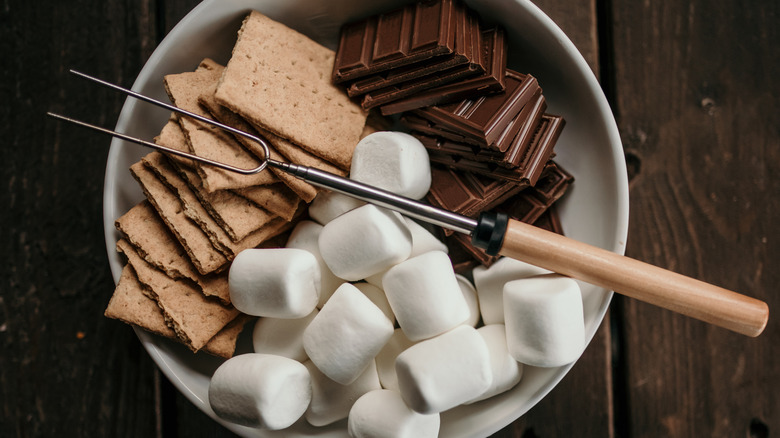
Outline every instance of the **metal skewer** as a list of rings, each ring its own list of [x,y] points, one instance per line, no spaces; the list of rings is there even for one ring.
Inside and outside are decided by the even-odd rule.
[[[758,336],[764,329],[768,321],[768,305],[762,301],[657,267],[508,218],[505,214],[487,212],[474,219],[432,206],[368,185],[310,167],[270,159],[269,146],[265,140],[229,126],[76,71],[70,70],[75,74],[131,96],[248,138],[262,145],[264,155],[259,166],[252,169],[242,169],[170,148],[49,112],[50,116],[158,150],[242,174],[254,174],[268,167],[279,169],[312,184],[399,212],[405,215],[469,235],[473,244],[491,255],[499,254],[527,262],[682,314],[750,336]]]

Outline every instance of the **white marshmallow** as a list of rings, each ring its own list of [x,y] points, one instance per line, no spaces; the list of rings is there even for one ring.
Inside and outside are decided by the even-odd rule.
[[[275,248],[273,249],[248,249],[240,252],[231,265],[229,273],[229,288],[231,301],[237,310],[250,315],[283,318],[301,318],[311,313],[318,303],[321,279],[319,265],[313,253],[299,249]]]
[[[409,257],[414,257],[430,251],[438,250],[448,254],[448,247],[424,227],[415,221],[407,217],[404,217],[407,225],[412,235],[412,250]]]
[[[585,336],[582,298],[579,286],[575,280],[556,274],[549,274],[541,276],[508,282],[504,288],[504,310],[505,314],[507,343],[510,354],[518,361],[529,365],[541,367],[555,367],[573,362],[581,355],[585,345]]]
[[[343,280],[334,275],[322,258],[319,248],[319,239],[323,226],[315,222],[303,220],[297,224],[289,236],[286,247],[306,250],[314,255],[320,267],[321,280],[320,285],[320,295],[317,307],[321,308],[334,292],[343,282]]]
[[[409,258],[415,257],[426,252],[437,250],[448,253],[448,247],[425,228],[413,220],[404,216],[404,220],[412,235],[412,249]],[[365,281],[378,287],[382,288],[382,278],[387,271],[387,269],[376,274],[366,277]]]
[[[431,185],[431,176],[429,156],[426,149],[418,139],[406,133],[387,131],[379,131],[362,138],[354,150],[350,171],[350,178],[404,196],[414,199],[419,199],[426,195]]]
[[[215,372],[210,381],[208,392],[210,406],[219,417],[230,422],[250,427],[277,430],[288,427],[297,421],[307,409],[312,398],[311,377],[305,366],[295,360],[275,355],[250,353],[236,356],[224,362]]]
[[[376,365],[382,387],[388,389],[399,390],[398,381],[395,368],[395,362],[398,355],[403,351],[415,344],[415,342],[409,340],[400,328],[395,330],[392,336],[376,357]]]
[[[308,357],[303,347],[303,332],[317,314],[319,310],[315,309],[307,316],[302,318],[290,319],[271,318],[267,317],[258,319],[253,329],[253,345],[255,353],[273,354],[293,359],[303,363]]]
[[[308,210],[310,217],[322,225],[326,224],[337,217],[349,211],[366,204],[365,202],[341,193],[325,190],[321,190],[310,204]]]
[[[426,415],[415,412],[406,405],[398,392],[384,389],[369,392],[360,397],[351,408],[348,419],[348,432],[351,438],[436,438],[439,432],[440,424],[440,417],[439,413]]]
[[[509,353],[506,340],[506,330],[504,324],[493,324],[481,327],[477,330],[486,342],[489,352],[493,379],[490,388],[484,393],[468,403],[483,400],[504,392],[510,389],[520,382],[523,374],[523,365],[515,360]]]
[[[324,226],[319,239],[320,252],[326,264],[336,276],[349,281],[358,281],[383,270],[406,259],[411,252],[412,236],[400,214],[368,204],[341,215]]]
[[[360,282],[352,284],[365,295],[385,314],[392,324],[395,324],[395,315],[394,315],[384,292],[380,287],[364,282]]]
[[[468,306],[470,311],[470,317],[463,323],[474,327],[478,325],[480,318],[480,312],[478,299],[476,290],[470,281],[462,275],[456,273],[456,278],[461,291]]]
[[[336,291],[305,330],[303,336],[304,349],[313,363],[329,378],[343,385],[349,384],[357,378],[373,360],[393,334],[393,325],[379,308],[354,286],[345,282]]]
[[[441,251],[432,251],[404,261],[389,269],[383,278],[383,288],[400,327],[410,340],[416,341],[435,336],[453,328],[462,323],[469,317],[469,309],[458,284],[449,257]]]
[[[400,353],[396,360],[396,369],[401,395],[409,407],[418,412],[428,414],[444,411],[474,399],[489,389],[492,381],[490,354],[484,339],[473,327],[462,325],[436,337],[421,342]]]
[[[484,324],[497,324],[504,323],[503,306],[503,287],[506,282],[550,273],[550,271],[504,256],[488,268],[480,266],[473,269],[474,284],[478,295],[481,314]]]
[[[342,385],[333,381],[323,374],[319,370],[310,360],[302,364],[308,369],[311,376],[311,402],[305,413],[305,419],[313,426],[324,426],[348,417],[349,412],[355,401],[364,394],[370,391],[381,389],[375,365],[373,361],[357,379],[348,385]]]

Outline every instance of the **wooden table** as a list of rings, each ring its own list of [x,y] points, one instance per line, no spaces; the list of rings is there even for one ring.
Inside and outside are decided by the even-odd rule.
[[[44,2],[8,0],[0,13],[2,156],[2,294],[0,298],[0,436],[231,436],[182,397],[157,369],[129,327],[101,316],[113,288],[105,252],[100,212],[107,139],[45,119],[45,110],[56,111],[111,127],[123,102],[121,96],[70,78],[64,73],[73,66],[128,87],[161,38],[198,1]],[[766,300],[772,310],[780,309],[780,234],[777,221],[780,217],[780,71],[778,23],[780,3],[773,1],[595,1],[537,0],[537,4],[572,38],[600,79],[618,122],[629,168],[631,213],[627,255]],[[631,300],[615,297],[609,314],[583,356],[556,389],[526,415],[494,436],[499,437],[766,437],[780,432],[780,324],[772,317],[763,336],[753,340]]]

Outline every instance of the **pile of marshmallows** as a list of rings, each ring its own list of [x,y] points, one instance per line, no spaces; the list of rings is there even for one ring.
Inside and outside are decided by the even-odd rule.
[[[574,280],[504,257],[489,268],[479,267],[473,270],[474,285],[465,277],[455,274],[445,245],[421,225],[399,214],[334,193],[323,192],[310,204],[310,220],[300,222],[291,234],[286,248],[245,250],[234,259],[229,274],[231,300],[239,311],[260,317],[252,332],[255,353],[241,354],[224,362],[213,375],[209,389],[210,406],[220,418],[246,426],[275,430],[287,428],[303,418],[313,426],[324,426],[348,417],[348,431],[352,437],[436,437],[440,426],[439,413],[457,406],[482,400],[510,389],[520,381],[524,364],[550,368],[572,362],[580,356],[585,340],[581,291]],[[431,176],[427,152],[417,139],[401,132],[378,132],[364,138],[355,149],[350,178],[412,198],[421,199],[429,189]]]

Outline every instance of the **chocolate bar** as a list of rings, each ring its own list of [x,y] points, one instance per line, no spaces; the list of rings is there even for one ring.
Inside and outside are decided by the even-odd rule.
[[[479,265],[483,265],[489,267],[498,260],[501,256],[490,256],[484,250],[475,247],[470,243],[470,238],[462,234],[456,233],[445,238],[444,241],[447,246],[455,271],[462,274],[470,270]],[[563,231],[557,210],[554,205],[544,212],[532,225],[563,235]]]
[[[341,31],[339,44],[334,63],[333,80],[336,84],[407,65],[437,56],[452,54],[455,48],[454,0],[419,1],[395,10],[345,25]]]
[[[552,204],[545,212],[533,225],[551,232],[562,235],[564,234],[563,228],[560,220],[560,216],[556,204]]]
[[[540,178],[536,186],[526,188],[516,196],[510,198],[491,210],[498,212],[505,213],[511,218],[527,223],[533,223],[555,202],[563,196],[573,181],[573,177],[553,161],[546,166],[544,177]]]
[[[429,121],[413,115],[403,116],[401,120],[423,144],[427,148],[435,152],[459,156],[469,160],[492,163],[509,168],[517,168],[521,163],[521,159],[529,147],[534,134],[540,123],[546,104],[539,88],[535,96],[511,122],[499,138],[496,145],[502,145],[499,149],[505,149],[506,153],[499,150],[484,148],[471,144],[460,134],[446,129],[440,129]],[[508,143],[508,147],[502,147],[504,143]]]
[[[502,32],[494,28],[482,32],[481,40],[483,45],[482,52],[485,61],[486,69],[482,74],[475,76],[478,71],[467,65],[462,68],[458,67],[432,74],[365,94],[361,103],[364,109],[368,109],[383,105],[382,114],[387,115],[439,102],[443,99],[450,101],[463,99],[465,95],[482,94],[502,91],[504,87],[504,69],[506,60],[497,58],[496,50],[502,50],[503,39],[496,38],[494,34]],[[435,97],[432,101],[425,100],[426,96]],[[408,102],[415,101],[411,106],[400,103]],[[461,81],[452,82],[469,77]],[[396,104],[404,106],[398,108]]]
[[[489,94],[498,93],[504,91],[506,87],[505,80],[506,75],[507,45],[505,33],[500,27],[482,31],[483,49],[483,55],[486,59],[487,69],[485,73],[465,80],[447,84],[421,91],[407,97],[395,96],[392,102],[381,106],[381,113],[386,116],[429,106],[446,104],[468,98],[475,98]]]
[[[537,81],[533,76],[518,73],[512,70],[507,69],[505,73],[505,92],[472,98],[449,104],[425,107],[414,111],[415,115],[428,120],[440,128],[460,133],[471,140],[476,145],[500,150],[495,144],[506,128],[522,109],[533,97],[539,87]]]
[[[439,56],[423,62],[419,62],[408,66],[393,69],[359,79],[351,83],[347,89],[348,96],[353,97],[423,77],[455,68],[465,76],[484,73],[487,67],[484,58],[478,18],[460,2],[455,2],[455,49],[453,54],[448,56]]]
[[[562,230],[554,203],[561,198],[573,181],[573,177],[567,172],[552,161],[548,166],[544,177],[540,179],[538,187],[528,187],[517,195],[490,210],[507,214],[510,218],[537,226],[562,234]],[[481,249],[473,247],[468,236],[457,233],[452,233],[444,240],[451,252],[459,255],[459,263],[463,266],[468,266],[468,259],[463,253],[470,255],[477,262],[488,267],[497,260],[498,256],[490,256]]]
[[[451,168],[487,176],[492,178],[530,185],[535,185],[547,162],[553,155],[553,149],[565,122],[562,117],[545,114],[542,119],[528,147],[522,152],[517,160],[518,166],[514,168],[505,167],[492,162],[478,161],[459,155],[444,153],[434,149],[428,149],[429,157],[431,162],[445,165]],[[440,143],[449,141],[439,139]]]
[[[431,166],[432,178],[431,187],[427,197],[428,201],[434,205],[466,216],[473,217],[483,211],[491,209],[527,187],[527,183],[518,183],[490,178],[467,172],[461,172],[434,164]]]

